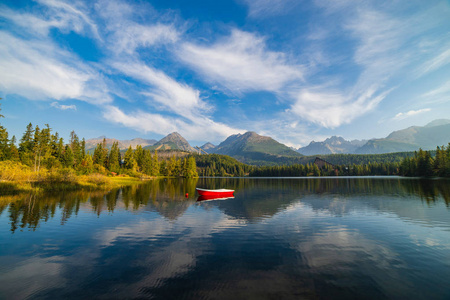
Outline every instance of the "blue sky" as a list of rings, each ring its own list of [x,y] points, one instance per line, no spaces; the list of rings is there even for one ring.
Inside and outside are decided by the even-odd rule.
[[[35,1],[5,0],[0,5],[0,92],[2,99],[2,125],[20,139],[28,122],[42,126],[47,123],[67,139],[71,129],[87,139],[103,135],[120,139],[140,137],[159,139],[175,130],[196,146],[209,141],[217,144],[230,135],[250,131],[269,136],[290,146],[300,147],[336,134],[347,139],[366,139],[385,136],[392,131],[450,116],[450,1],[400,0],[381,1],[347,0],[286,0],[272,1],[268,0],[184,1],[179,0],[125,1],[108,0],[90,1],[39,0]]]

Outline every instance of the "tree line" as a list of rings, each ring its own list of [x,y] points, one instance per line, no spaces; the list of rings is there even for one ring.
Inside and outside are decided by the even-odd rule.
[[[399,163],[371,163],[359,165],[354,164],[348,165],[326,165],[320,169],[315,163],[308,163],[304,165],[300,164],[285,166],[276,166],[255,168],[250,174],[250,176],[261,177],[295,177],[318,176],[357,176],[380,175],[399,175]]]
[[[177,158],[173,157],[168,160],[159,161],[157,152],[152,152],[138,145],[134,151],[130,146],[123,156],[116,141],[109,150],[105,140],[97,145],[92,155],[86,151],[86,143],[84,138],[80,139],[73,130],[70,134],[70,140],[66,144],[57,132],[53,133],[48,123],[41,129],[38,125],[34,126],[29,123],[17,147],[15,135],[10,139],[6,128],[0,125],[0,161],[9,161],[13,163],[20,163],[30,167],[37,173],[43,168],[48,169],[60,169],[64,168],[76,171],[78,175],[84,175],[98,173],[106,175],[111,174],[125,174],[133,176],[145,175],[150,176],[170,176],[191,178],[198,177],[195,159],[191,157]]]
[[[371,162],[360,164],[354,163],[350,164],[334,165],[328,164],[320,169],[316,164],[312,163],[264,167],[253,168],[249,175],[257,177],[287,177],[320,176],[357,176],[380,175],[395,175],[406,176],[429,177],[435,176],[440,177],[450,177],[450,142],[447,147],[443,146],[431,151],[425,151],[421,149],[415,152],[407,154],[402,154],[403,158],[400,162],[396,155],[383,154],[380,162]]]
[[[243,177],[248,175],[256,167],[242,163],[231,157],[226,155],[213,154],[203,155],[196,154],[192,156],[194,157],[197,165],[197,169],[200,176],[215,177],[213,176],[226,177],[230,176],[233,177]]]
[[[444,146],[439,147],[439,145],[435,151],[424,151],[421,149],[417,152],[415,152],[413,157],[406,158],[401,162],[400,169],[400,174],[404,176],[413,176],[428,177],[432,176],[445,177],[450,177],[450,142],[446,147]]]

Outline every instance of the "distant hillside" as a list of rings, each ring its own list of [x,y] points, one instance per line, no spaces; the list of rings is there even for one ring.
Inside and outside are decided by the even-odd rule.
[[[438,146],[447,145],[450,141],[450,120],[443,119],[439,120],[436,120],[422,127],[418,126],[414,126],[401,130],[395,131],[390,134],[386,138],[369,140],[365,145],[355,150],[355,154],[375,154],[418,150],[420,147],[424,150],[433,150]]]
[[[137,145],[141,145],[143,147],[155,144],[158,141],[151,139],[147,139],[137,138],[130,140],[120,140],[108,138],[107,138],[103,136],[100,137],[86,140],[86,151],[93,150],[96,148],[97,144],[102,143],[104,138],[105,138],[107,147],[109,150],[114,142],[118,142],[119,148],[119,149],[123,150],[129,148],[130,145],[132,148],[136,148]]]
[[[279,161],[281,158],[292,157],[299,157],[303,156],[285,145],[280,143],[269,137],[259,135],[254,132],[248,132],[244,134],[233,135],[229,137],[215,148],[210,150],[210,152],[227,155],[235,158],[242,162],[253,164],[262,164]]]
[[[211,143],[207,142],[209,143],[207,143],[200,147],[200,148],[209,153],[213,151],[212,149],[214,149],[217,147]]]
[[[322,142],[316,142],[312,141],[309,145],[298,149],[297,152],[298,152],[304,155],[318,155],[333,154],[352,153],[358,148],[365,144],[367,141],[363,140],[363,141],[358,140],[348,141],[341,137],[333,136],[329,138]]]
[[[179,150],[191,152],[196,152],[197,150],[190,145],[187,140],[182,137],[179,133],[175,132],[173,132],[154,144],[155,145],[145,147],[146,149],[155,150]]]

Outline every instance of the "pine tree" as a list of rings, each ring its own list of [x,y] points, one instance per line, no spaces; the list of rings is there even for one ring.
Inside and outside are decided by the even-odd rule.
[[[105,166],[107,155],[106,157],[105,151],[105,149],[107,154],[107,149],[104,148],[104,144],[106,143],[98,143],[94,151],[93,158],[93,163],[101,166]]]
[[[86,144],[85,139],[83,136],[81,143],[81,157],[84,158],[86,154]]]
[[[66,167],[72,168],[74,166],[75,160],[74,155],[72,149],[69,145],[66,145],[63,157],[64,165]]]
[[[6,160],[10,158],[10,147],[9,142],[7,129],[0,125],[0,161],[2,160]]]
[[[152,169],[151,175],[153,176],[157,176],[160,175],[160,163],[159,163],[157,151],[155,149],[155,152],[153,156]]]
[[[74,157],[75,165],[77,165],[82,162],[80,161],[82,160],[81,147],[80,143],[79,138],[75,132],[76,131],[72,131],[70,134],[70,136],[69,145],[72,150]]]
[[[109,171],[117,173],[120,171],[120,161],[121,159],[120,150],[118,146],[118,142],[116,141],[115,141],[112,146],[109,153],[107,160],[108,160],[107,166],[109,170]]]
[[[141,145],[137,145],[135,150],[134,153],[134,158],[137,164],[137,167],[138,171],[142,172],[143,168],[144,158],[144,154],[143,149]]]
[[[13,136],[10,141],[10,157],[9,159],[13,161],[19,161],[20,159],[20,158],[17,146],[15,145],[16,141],[16,137],[14,136]]]
[[[43,142],[40,129],[38,125],[36,125],[34,134],[33,143],[33,148],[34,162],[34,170],[35,172],[39,172],[40,168],[40,164],[42,151],[42,142]]]
[[[33,149],[33,127],[32,123],[29,123],[26,128],[26,130],[24,134],[21,139],[19,146],[19,154],[21,162],[25,164],[30,166],[32,165]]]
[[[93,161],[91,155],[87,154],[86,154],[83,159],[80,165],[80,172],[83,174],[91,174],[93,171]]]
[[[184,177],[191,178],[198,177],[197,169],[196,164],[195,158],[191,156],[191,157],[188,158],[187,163],[187,175]]]
[[[152,172],[153,166],[153,159],[149,150],[144,149],[143,152],[143,153],[142,172],[147,175],[153,175]]]
[[[131,146],[127,149],[127,150],[124,156],[124,167],[129,170],[136,171],[137,165],[136,161],[134,158],[133,150]]]

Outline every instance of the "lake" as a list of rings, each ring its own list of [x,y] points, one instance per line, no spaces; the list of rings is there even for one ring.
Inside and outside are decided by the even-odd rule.
[[[450,299],[450,180],[427,180],[393,177],[362,177],[357,178],[203,178],[191,180],[173,179],[158,179],[135,186],[104,192],[76,192],[40,195],[9,195],[0,197],[0,299],[306,299]],[[197,202],[195,187],[236,189],[234,199]]]

